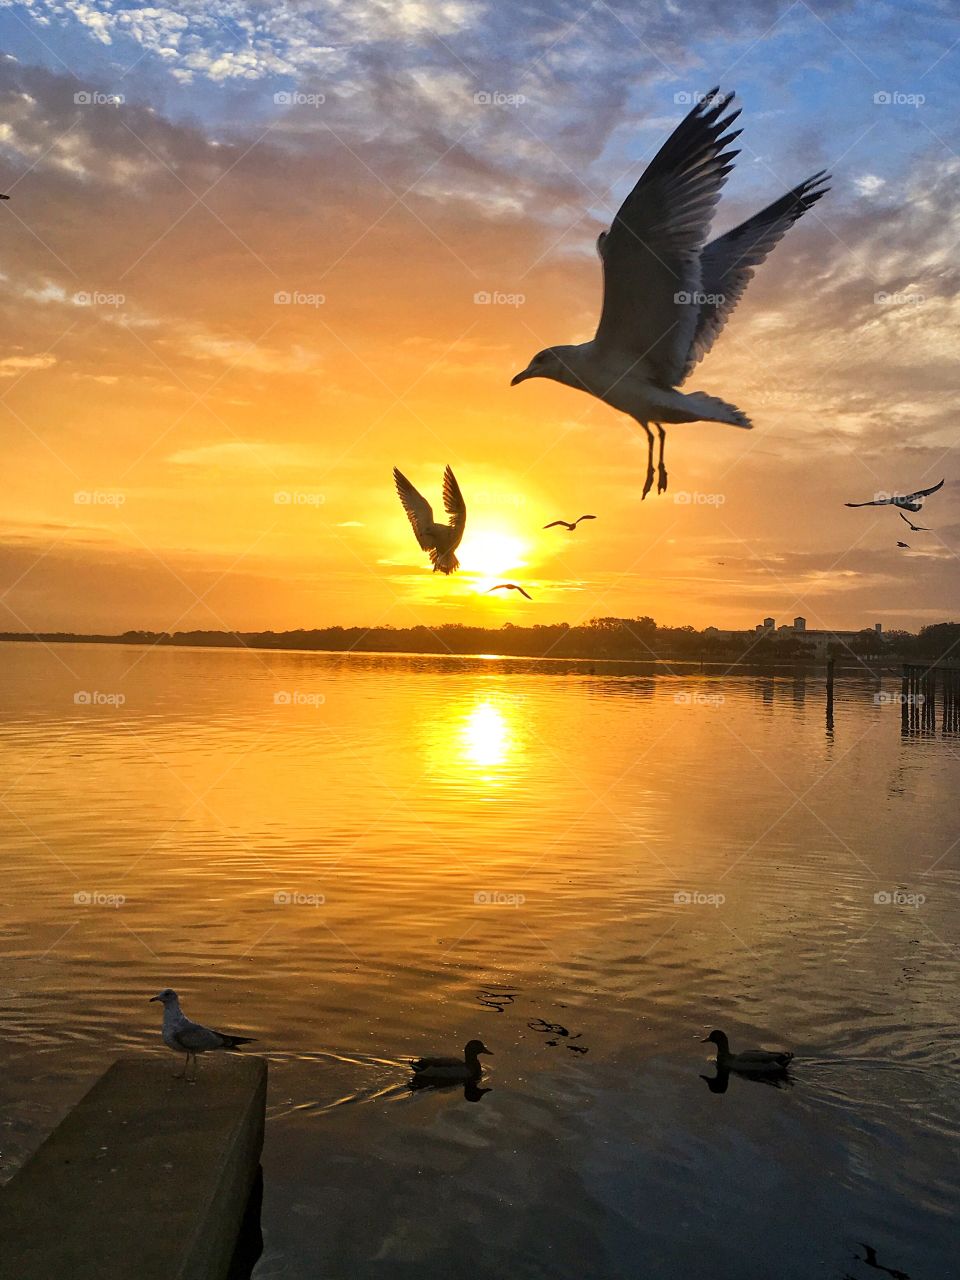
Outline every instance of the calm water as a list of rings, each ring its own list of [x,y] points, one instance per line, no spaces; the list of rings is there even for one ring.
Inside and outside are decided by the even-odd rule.
[[[0,648],[0,1068],[2,1177],[8,1177],[119,1051],[158,1052],[157,988],[174,985],[192,1017],[256,1036],[271,1060],[260,1280],[270,1277],[490,1277],[877,1278],[875,1263],[926,1280],[955,1274],[958,1191],[958,908],[960,904],[960,743],[940,735],[901,739],[899,711],[866,679],[838,686],[835,733],[825,732],[822,682],[801,678],[626,677],[519,662],[2,644]],[[705,1034],[717,1025],[744,1047],[781,1044],[798,1052],[792,1088],[732,1078],[725,1094],[709,1090]],[[405,1088],[404,1056],[453,1051],[477,1034],[494,1050],[482,1095]]]

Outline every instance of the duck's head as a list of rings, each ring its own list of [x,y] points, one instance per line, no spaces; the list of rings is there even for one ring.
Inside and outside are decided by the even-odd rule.
[[[725,1033],[719,1030],[713,1030],[701,1043],[713,1043],[721,1053],[728,1052],[729,1046],[728,1038]]]
[[[465,1059],[475,1059],[481,1054],[493,1056],[491,1051],[485,1047],[484,1043],[478,1039],[472,1039],[465,1045]]]
[[[173,989],[166,988],[158,992],[155,996],[150,998],[149,1002],[159,1002],[166,1006],[179,1000],[177,994]]]

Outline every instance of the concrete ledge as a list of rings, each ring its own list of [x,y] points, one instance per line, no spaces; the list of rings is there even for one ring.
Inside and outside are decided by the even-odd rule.
[[[227,1273],[244,1210],[257,1173],[263,1140],[267,1073],[266,1060],[255,1056],[209,1055],[201,1059],[197,1084],[171,1078],[179,1063],[172,1053],[169,1058],[125,1057],[114,1063],[0,1193],[0,1275],[5,1280],[224,1280]]]

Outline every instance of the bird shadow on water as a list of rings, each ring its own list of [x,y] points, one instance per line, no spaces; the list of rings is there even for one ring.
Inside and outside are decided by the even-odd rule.
[[[716,1074],[712,1077],[700,1073],[700,1079],[705,1082],[711,1093],[722,1094],[726,1092],[728,1088],[730,1077],[734,1075],[741,1079],[779,1089],[794,1087],[795,1081],[794,1077],[786,1073],[776,1075],[752,1073],[742,1071],[732,1072],[728,1070],[717,1069]]]

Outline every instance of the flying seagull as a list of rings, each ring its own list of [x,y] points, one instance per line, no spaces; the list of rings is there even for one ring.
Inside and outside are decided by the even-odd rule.
[[[908,544],[902,541],[897,540],[897,547],[899,548],[910,549]]]
[[[593,520],[597,518],[595,515],[586,514],[571,522],[559,519],[543,526],[543,530],[561,526],[565,528],[569,531],[574,531],[580,522],[586,520]]]
[[[924,499],[942,488],[945,481],[941,479],[939,483],[928,488],[919,490],[907,495],[895,494],[883,497],[878,497],[869,501],[857,503],[846,503],[846,507],[855,507],[892,505],[902,510],[906,510],[915,513],[922,509]]]
[[[909,518],[901,511],[897,511],[901,518],[907,522],[912,532],[913,531],[931,531],[928,527],[918,526],[912,523]]]
[[[435,572],[449,574],[460,568],[455,552],[463,537],[466,518],[466,506],[456,479],[449,465],[445,468],[443,482],[443,506],[450,519],[448,524],[435,523],[431,506],[396,466],[393,472],[397,491],[421,549],[428,552]]]
[[[489,588],[486,593],[497,591],[503,589],[518,591],[529,600],[533,599],[526,590],[521,586],[511,583],[503,583]]]
[[[648,464],[643,498],[653,484],[653,438],[651,422],[659,434],[658,493],[667,489],[663,424],[708,421],[749,428],[753,425],[740,409],[706,393],[677,390],[712,346],[755,272],[791,225],[826,193],[827,171],[818,172],[754,216],[708,244],[706,240],[712,216],[738,151],[729,148],[741,131],[730,129],[740,110],[725,114],[735,95],[713,90],[699,102],[673,132],[623,203],[609,230],[600,234],[597,245],[603,268],[604,298],[597,332],[589,343],[548,347],[534,356],[527,368],[513,378],[511,386],[533,377],[548,377],[594,396],[638,421],[648,439]]]
[[[10,196],[7,194],[0,194],[0,200],[9,200]]]
[[[183,1072],[177,1074],[175,1078],[186,1078],[191,1058],[193,1058],[195,1071],[197,1055],[208,1051],[221,1050],[233,1050],[244,1044],[253,1042],[252,1038],[221,1033],[189,1020],[182,1011],[177,993],[167,987],[150,999],[150,1002],[158,1001],[163,1004],[162,1038],[165,1046],[186,1054]]]

